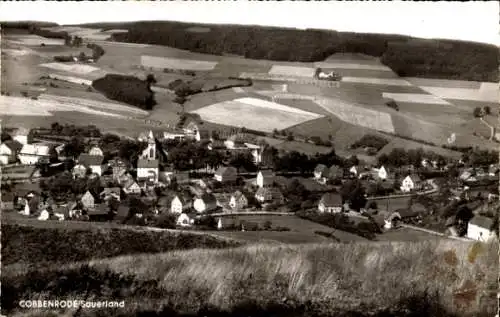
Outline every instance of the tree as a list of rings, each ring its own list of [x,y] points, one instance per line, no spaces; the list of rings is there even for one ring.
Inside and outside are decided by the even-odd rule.
[[[341,191],[341,195],[344,202],[348,202],[351,209],[353,209],[359,212],[361,208],[365,207],[367,201],[365,195],[365,191],[360,182],[356,180],[357,181],[353,181],[347,182],[342,186]]]
[[[78,60],[80,61],[84,61],[86,60],[86,56],[84,52],[80,52],[79,57],[78,55]]]
[[[474,107],[473,113],[474,117],[479,118],[483,116],[483,111],[480,107],[476,107],[475,109]]]
[[[146,78],[146,81],[148,84],[149,85],[157,83],[157,81],[154,75],[152,74],[148,74]]]
[[[73,137],[64,147],[62,151],[63,156],[75,158],[85,151],[85,145],[82,137]]]
[[[491,110],[490,106],[485,106],[484,108],[484,112],[486,115],[490,115],[491,114]]]

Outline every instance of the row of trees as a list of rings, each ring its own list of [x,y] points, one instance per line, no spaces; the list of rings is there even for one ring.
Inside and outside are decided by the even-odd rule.
[[[254,59],[309,62],[320,61],[333,54],[342,52],[359,53],[380,57],[382,62],[393,69],[401,76],[418,76],[495,82],[498,77],[498,50],[494,45],[446,40],[417,40],[404,36],[380,34],[369,34],[349,33],[321,30],[300,30],[265,27],[233,26],[209,26],[212,32],[206,33],[187,32],[188,24],[173,22],[138,22],[122,26],[130,32],[113,34],[112,38],[118,41],[164,45],[197,52],[217,55],[234,54]]]
[[[95,125],[79,126],[72,125],[66,124],[59,124],[57,121],[51,124],[49,133],[53,135],[64,136],[69,136],[90,137],[94,137],[96,138],[101,136],[101,132]]]
[[[446,158],[433,152],[427,152],[422,149],[423,148],[406,150],[402,148],[394,148],[390,153],[386,154],[385,153],[379,156],[378,161],[379,165],[382,165],[392,167],[399,167],[407,165],[411,165],[415,167],[420,167],[423,159],[436,160],[439,166],[445,166],[447,162]]]

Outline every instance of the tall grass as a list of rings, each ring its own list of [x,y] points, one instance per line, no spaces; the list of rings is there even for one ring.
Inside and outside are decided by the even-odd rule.
[[[83,297],[85,280],[93,280],[91,298],[103,298],[105,289],[117,298],[124,298],[127,304],[126,314],[135,314],[140,311],[158,311],[167,307],[178,313],[195,313],[210,307],[218,312],[231,312],[248,303],[253,307],[267,307],[271,305],[284,305],[303,308],[311,312],[300,315],[337,315],[333,312],[358,311],[364,313],[390,309],[394,310],[429,305],[460,315],[477,315],[493,313],[495,294],[491,293],[488,301],[480,301],[480,291],[488,288],[495,289],[498,269],[497,256],[498,244],[494,243],[477,246],[470,243],[443,240],[413,243],[372,243],[280,246],[256,245],[237,248],[213,250],[199,249],[150,255],[121,256],[117,258],[92,260],[83,264],[27,273],[20,276],[7,268],[2,286],[2,294],[15,294],[6,299],[2,298],[2,308],[14,308],[16,300],[22,298]],[[473,290],[460,295],[454,294],[465,285]],[[81,282],[61,282],[61,276],[67,277],[63,281],[74,279]]]

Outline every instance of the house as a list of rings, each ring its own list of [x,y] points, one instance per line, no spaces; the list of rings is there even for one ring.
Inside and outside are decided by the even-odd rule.
[[[21,163],[25,165],[32,165],[36,164],[40,160],[44,159],[48,160],[50,155],[50,147],[44,144],[40,144],[24,144],[20,151],[18,156]]]
[[[242,228],[242,222],[236,217],[219,217],[216,219],[217,223],[217,228],[218,230],[227,229],[225,230],[230,229],[241,230]]]
[[[181,140],[185,138],[186,136],[184,132],[179,130],[170,130],[168,131],[164,131],[162,135],[162,140]]]
[[[49,220],[50,216],[50,214],[48,210],[47,209],[43,209],[40,213],[38,217],[37,216],[37,220],[44,221],[45,221]]]
[[[95,207],[95,199],[93,195],[90,191],[86,191],[86,193],[82,196],[81,201],[85,209],[91,209]]]
[[[275,174],[272,170],[261,170],[257,175],[256,184],[257,182],[258,187],[262,188],[265,187],[271,187],[273,186],[276,175]]]
[[[102,175],[102,165],[104,158],[103,156],[99,156],[82,153],[77,160],[79,165],[80,164],[91,169],[92,173],[94,173],[100,176]]]
[[[198,126],[195,121],[190,121],[183,129],[185,133],[195,136],[199,129]]]
[[[492,218],[490,218],[483,216],[477,215],[471,219],[468,224],[467,229],[467,237],[475,240],[485,242],[489,240],[495,236],[495,231],[494,233],[493,226],[494,222]]]
[[[125,171],[117,180],[118,184],[124,188],[125,186],[131,184],[129,183],[134,181],[134,180],[133,176],[130,173],[126,172]]]
[[[358,177],[359,173],[361,172],[359,168],[356,166],[352,166],[349,170],[350,175],[353,177]]]
[[[149,160],[156,160],[157,158],[157,152],[156,141],[155,139],[152,131],[149,131],[149,133],[146,140],[145,141],[147,142],[147,146],[144,150],[140,156],[142,159]]]
[[[235,193],[231,195],[229,202],[229,206],[234,210],[240,210],[246,208],[248,205],[248,200],[246,196],[240,191],[236,191]]]
[[[496,176],[498,174],[499,170],[498,166],[494,164],[491,164],[488,169],[488,175],[494,177],[492,176]]]
[[[318,164],[315,169],[314,172],[314,177],[316,180],[323,181],[329,176],[329,172],[328,167],[322,164]]]
[[[181,213],[178,217],[176,222],[178,226],[185,227],[189,227],[193,225],[194,225],[196,217],[197,216],[196,213]]]
[[[210,194],[205,194],[200,197],[195,199],[194,202],[193,206],[196,211],[200,213],[204,212],[208,212],[217,209],[217,201],[214,195]]]
[[[415,190],[419,190],[422,186],[420,177],[416,174],[412,174],[407,176],[403,179],[403,180],[400,188],[402,192],[409,192]]]
[[[468,170],[464,170],[459,176],[459,179],[463,181],[465,181],[469,179],[473,176],[472,173],[472,171],[467,169]]]
[[[123,187],[122,187],[125,194],[130,195],[140,195],[142,191],[140,186],[133,179],[129,179],[126,183],[124,183]]]
[[[141,159],[141,157],[138,161],[137,166],[137,178],[141,180],[147,179],[152,181],[153,182],[158,182],[159,174],[159,161],[155,159]]]
[[[97,146],[92,147],[89,151],[88,154],[92,156],[104,156],[104,154],[102,150]]]
[[[86,167],[82,164],[76,164],[73,168],[72,173],[74,178],[84,178],[87,174],[87,167]]]
[[[216,196],[217,202],[217,206],[222,208],[225,210],[232,208],[230,206],[231,195],[230,195],[226,193],[214,193],[215,198]]]
[[[189,172],[185,171],[186,172],[177,172],[173,174],[174,176],[174,178],[178,184],[184,184],[189,182],[190,181],[190,177]]]
[[[111,216],[109,208],[106,204],[100,204],[95,206],[95,208],[87,210],[87,215],[89,219],[89,221],[107,221],[111,219]]]
[[[259,202],[264,203],[284,203],[284,197],[280,190],[278,188],[274,187],[262,187],[257,190],[255,197]]]
[[[120,201],[120,197],[121,189],[117,187],[114,187],[110,188],[104,188],[104,189],[100,194],[101,200],[106,201],[112,198],[114,198]]]
[[[0,165],[4,165],[17,162],[18,154],[19,154],[23,146],[20,142],[13,140],[9,140],[0,144]]]
[[[397,228],[399,227],[402,220],[402,219],[401,215],[397,212],[394,212],[389,215],[389,216],[384,218],[384,229],[390,229]]]
[[[377,177],[382,180],[386,180],[388,178],[388,174],[387,171],[384,166],[382,166],[378,169],[377,173]]]
[[[235,182],[237,178],[237,172],[236,168],[230,166],[228,167],[220,167],[215,173],[214,179],[219,182]]]
[[[23,145],[31,144],[33,140],[32,139],[32,134],[30,130],[21,127],[17,129],[11,133],[12,139],[22,144]]]
[[[180,194],[175,196],[171,202],[171,212],[176,214],[180,214],[184,212],[185,211],[190,209],[192,205],[192,202],[190,198],[186,195],[180,195]]]
[[[342,199],[339,193],[325,193],[321,198],[318,205],[318,211],[322,213],[338,213],[342,212]]]

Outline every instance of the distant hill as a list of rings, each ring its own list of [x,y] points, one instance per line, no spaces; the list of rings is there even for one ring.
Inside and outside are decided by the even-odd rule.
[[[109,29],[128,29],[129,33],[116,33],[111,36],[114,41],[163,45],[196,52],[217,55],[233,54],[255,59],[263,59],[281,61],[313,62],[322,60],[335,53],[360,53],[377,57],[399,75],[404,76],[497,82],[499,78],[498,74],[499,62],[499,48],[493,45],[452,40],[426,40],[400,35],[354,33],[312,29],[303,30],[271,27],[230,25],[207,25],[188,23],[161,21],[142,21],[138,22],[110,23],[96,23],[80,25],[85,27]],[[206,32],[190,32],[194,27],[203,27]]]

